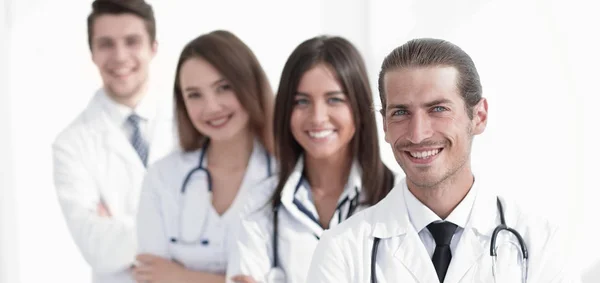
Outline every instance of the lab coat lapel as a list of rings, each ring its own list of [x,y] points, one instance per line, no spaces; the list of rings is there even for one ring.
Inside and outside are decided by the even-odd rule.
[[[398,237],[398,247],[394,252],[394,257],[404,265],[418,282],[428,283],[433,282],[438,282],[437,276],[431,260],[429,257],[424,245],[410,220],[404,197],[405,181],[401,181],[382,202],[376,217],[377,221],[373,232],[373,236],[385,240],[389,240]]]
[[[269,178],[274,169],[273,161],[271,157],[267,152],[259,141],[255,139],[252,153],[242,180],[240,188],[229,209],[225,212],[225,216],[231,214],[230,211],[234,211],[237,216],[237,208],[240,207],[238,203],[245,201],[250,193],[251,194],[254,189],[260,189],[260,183]],[[271,168],[269,168],[269,161],[270,163]]]
[[[107,112],[104,109],[102,99],[102,90],[98,91],[88,107],[87,118],[90,122],[90,126],[92,129],[96,129],[100,139],[101,139],[105,149],[109,153],[115,153],[130,166],[137,169],[144,170],[144,165],[125,135],[119,127],[111,122]]]
[[[290,214],[292,214],[293,218],[300,222],[311,230],[316,236],[320,237],[323,231],[322,227],[311,219],[301,211],[298,208],[293,202],[296,188],[302,177],[304,165],[303,157],[301,156],[297,161],[295,169],[289,177],[282,191],[282,204]]]
[[[120,156],[130,166],[142,170],[146,170],[142,162],[142,161],[129,141],[128,141],[126,136],[116,126],[112,125],[107,125],[108,130],[104,134],[104,142],[106,147],[109,152],[114,152]]]
[[[458,283],[472,267],[474,267],[479,260],[484,254],[485,249],[484,248],[487,241],[486,237],[480,237],[471,229],[466,229],[463,233],[459,243],[457,247],[456,252],[453,256],[445,278],[444,283]]]
[[[439,282],[432,262],[419,236],[413,227],[408,227],[407,233],[402,240],[398,249],[394,255],[414,276],[418,282]]]
[[[481,257],[485,255],[486,247],[488,247],[492,232],[496,225],[496,199],[494,195],[487,191],[478,184],[474,184],[479,187],[477,193],[476,199],[470,215],[470,218],[460,240],[455,253],[452,258],[444,283],[457,283],[461,281],[465,275],[481,261]]]

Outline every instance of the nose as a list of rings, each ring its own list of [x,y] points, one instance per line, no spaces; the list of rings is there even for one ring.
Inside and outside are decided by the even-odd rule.
[[[122,44],[116,44],[114,50],[113,56],[114,58],[117,62],[121,62],[126,61],[126,60],[128,56],[128,52],[127,47]]]
[[[407,138],[410,142],[414,144],[418,144],[429,138],[433,136],[433,131],[431,125],[431,121],[429,117],[426,113],[419,112],[415,112],[410,119],[408,127],[408,138]]]
[[[318,126],[324,123],[328,120],[328,108],[326,104],[321,102],[317,102],[313,104],[311,116],[311,122],[316,126]]]
[[[222,106],[219,100],[215,95],[211,94],[208,94],[203,97],[205,97],[204,102],[204,108],[206,113],[209,114],[219,112],[222,110]]]

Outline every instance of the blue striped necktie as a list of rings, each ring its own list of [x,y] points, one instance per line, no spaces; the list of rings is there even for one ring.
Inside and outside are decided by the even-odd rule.
[[[128,117],[127,122],[130,123],[133,129],[133,133],[130,141],[133,147],[136,151],[145,167],[147,165],[148,147],[147,143],[142,136],[139,123],[140,123],[141,117],[134,113]]]

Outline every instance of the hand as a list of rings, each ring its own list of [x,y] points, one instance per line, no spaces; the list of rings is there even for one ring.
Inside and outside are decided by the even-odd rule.
[[[97,214],[101,217],[105,217],[109,218],[112,216],[109,211],[107,207],[102,203],[104,202],[99,202],[97,206]]]
[[[256,282],[252,277],[245,275],[237,275],[231,278],[233,282],[238,283],[256,283]]]
[[[136,281],[142,283],[173,283],[180,282],[186,271],[186,269],[180,264],[163,258],[148,254],[139,254],[136,258],[139,263],[139,265],[133,268],[133,275]]]

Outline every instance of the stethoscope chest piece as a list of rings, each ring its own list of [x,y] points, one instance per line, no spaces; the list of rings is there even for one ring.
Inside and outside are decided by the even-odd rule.
[[[285,282],[286,279],[285,274],[282,269],[278,267],[275,267],[270,270],[266,277],[266,283],[285,283],[286,281]]]

